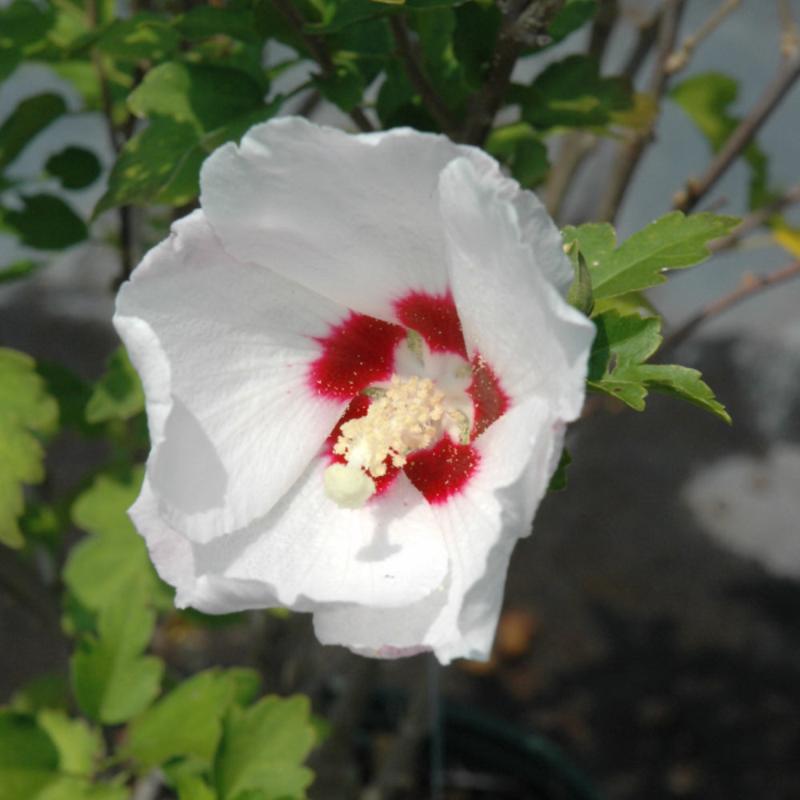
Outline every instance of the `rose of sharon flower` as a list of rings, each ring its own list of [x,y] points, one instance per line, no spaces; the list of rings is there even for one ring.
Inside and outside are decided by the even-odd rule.
[[[580,413],[593,325],[563,300],[573,273],[557,230],[536,197],[502,175],[497,163],[480,150],[407,129],[354,136],[293,117],[253,127],[241,142],[221,147],[206,161],[201,174],[201,208],[175,224],[169,238],[150,251],[118,295],[115,324],[143,381],[152,446],[141,493],[130,512],[160,575],[177,589],[176,605],[213,613],[277,606],[313,613],[317,638],[367,655],[393,657],[431,649],[444,664],[456,657],[488,658],[497,621],[510,552],[517,538],[526,534],[561,453],[564,426]]]

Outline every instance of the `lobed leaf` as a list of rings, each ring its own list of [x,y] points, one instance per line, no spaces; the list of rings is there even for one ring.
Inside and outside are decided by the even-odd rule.
[[[143,605],[142,598],[119,592],[113,600],[102,607],[99,614],[97,637],[86,637],[71,658],[71,676],[76,699],[80,708],[90,719],[109,724],[122,723],[142,712],[158,695],[164,665],[157,657],[140,655],[152,636],[155,619],[155,613]]]
[[[612,225],[591,223],[577,227],[567,227],[564,231],[564,238],[567,245],[575,243],[586,259],[592,276],[593,292],[596,299],[612,297],[638,291],[665,282],[663,272],[668,269],[686,268],[702,262],[710,256],[709,242],[726,235],[739,223],[738,218],[705,212],[687,216],[678,210],[665,215],[630,237],[617,248],[615,232]]]
[[[269,695],[247,710],[232,708],[226,719],[223,736],[215,767],[215,781],[220,800],[232,800],[249,791],[261,791],[265,800],[276,800],[305,797],[304,791],[313,778],[311,771],[301,765],[314,743],[314,730],[311,723],[308,699],[302,695],[284,699]]]
[[[24,508],[22,484],[38,483],[44,478],[43,461],[44,454],[39,437],[53,432],[57,426],[58,408],[52,397],[46,392],[44,382],[36,372],[34,360],[24,354],[7,348],[0,348],[0,542],[12,547],[20,547],[24,542],[16,519]]]

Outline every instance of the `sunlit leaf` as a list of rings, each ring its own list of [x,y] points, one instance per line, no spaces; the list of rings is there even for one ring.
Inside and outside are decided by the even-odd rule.
[[[106,372],[94,386],[86,407],[86,420],[90,423],[99,423],[114,419],[125,420],[144,411],[144,396],[139,377],[131,364],[124,347],[119,347],[109,359]]]
[[[677,102],[707,139],[713,152],[719,151],[740,122],[739,118],[730,112],[731,106],[736,102],[738,94],[738,82],[722,73],[708,72],[690,77],[673,88],[669,96]],[[751,169],[750,190],[750,208],[758,207],[768,200],[768,159],[756,142],[751,142],[744,150],[744,157]]]
[[[258,675],[244,670],[209,670],[197,674],[179,685],[130,724],[124,752],[136,762],[139,770],[146,771],[177,756],[191,757],[210,768],[222,734],[222,720],[229,708],[235,703],[242,680],[248,680],[258,686]]]
[[[97,637],[84,636],[71,660],[72,678],[76,699],[81,709],[90,719],[109,724],[125,722],[145,709],[158,694],[164,665],[157,657],[141,655],[151,637],[155,620],[155,612],[145,607],[140,596],[120,591],[113,601],[103,606],[99,614]]]
[[[270,696],[248,709],[232,708],[227,717],[215,770],[216,786],[221,800],[232,800],[248,790],[260,790],[266,800],[277,800],[288,797],[302,797],[313,776],[302,764],[314,743],[314,731],[310,721],[310,711],[307,697],[297,696],[286,699]]]
[[[595,299],[611,297],[639,290],[663,283],[666,279],[663,274],[664,270],[691,267],[710,257],[709,242],[726,235],[739,223],[738,218],[704,213],[687,216],[676,210],[665,215],[630,237],[615,249],[616,237],[613,227],[607,224],[586,224],[576,228],[571,226],[564,229],[564,239],[567,244],[575,243],[586,259],[591,273]]]
[[[58,408],[52,397],[47,394],[43,380],[36,372],[34,360],[24,354],[7,348],[0,348],[0,543],[19,548],[23,542],[17,519],[23,509],[22,484],[37,483],[44,478],[43,453],[40,437],[53,432],[57,424]]]
[[[654,317],[642,318],[636,315],[622,316],[612,310],[594,318],[597,331],[590,359],[588,384],[590,388],[607,394],[620,400],[638,411],[644,410],[646,396],[650,390],[680,397],[701,407],[729,423],[731,419],[724,407],[716,400],[712,391],[702,380],[699,371],[676,365],[647,364],[648,359],[656,352],[662,340],[660,333],[660,319]]]

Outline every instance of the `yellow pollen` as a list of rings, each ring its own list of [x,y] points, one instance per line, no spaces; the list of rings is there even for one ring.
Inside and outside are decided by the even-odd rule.
[[[366,415],[342,424],[340,435],[333,448],[333,452],[344,457],[347,465],[333,465],[326,470],[325,490],[329,497],[344,507],[357,507],[351,497],[350,485],[357,482],[356,470],[361,474],[360,488],[372,483],[372,492],[363,497],[362,505],[375,490],[371,479],[382,477],[387,471],[386,460],[399,469],[406,464],[408,453],[430,446],[441,434],[445,396],[431,379],[414,376],[402,379],[395,375],[391,380],[388,388],[373,400]],[[346,481],[348,485],[346,498],[344,486]]]

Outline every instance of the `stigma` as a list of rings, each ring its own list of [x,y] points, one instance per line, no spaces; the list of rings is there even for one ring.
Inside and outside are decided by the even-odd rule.
[[[373,398],[366,415],[348,421],[341,426],[339,437],[333,447],[333,453],[343,458],[345,463],[335,463],[328,467],[324,476],[325,493],[342,508],[360,508],[376,492],[375,479],[386,475],[388,467],[403,468],[411,452],[429,447],[439,439],[443,431],[447,411],[444,394],[430,378],[423,378],[415,375],[404,378],[394,374],[386,387],[367,390]]]

